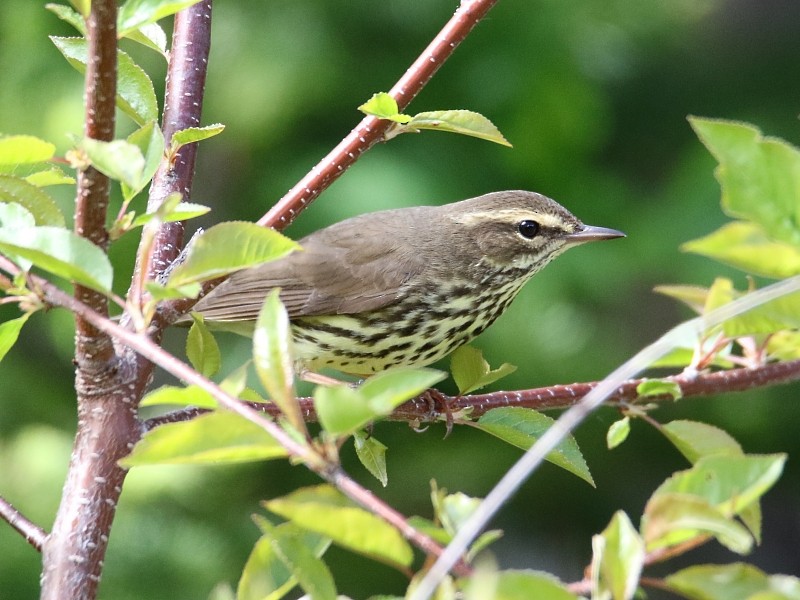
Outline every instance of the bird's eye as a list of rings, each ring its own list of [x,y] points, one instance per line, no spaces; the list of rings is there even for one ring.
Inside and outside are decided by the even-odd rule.
[[[519,223],[518,228],[521,235],[528,239],[533,239],[537,234],[539,232],[540,226],[538,222],[531,220],[524,220]]]

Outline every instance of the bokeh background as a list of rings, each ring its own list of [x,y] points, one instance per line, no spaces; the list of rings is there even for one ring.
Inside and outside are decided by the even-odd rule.
[[[287,231],[294,238],[351,215],[383,208],[452,201],[500,189],[529,188],[558,199],[588,223],[623,229],[628,239],[570,251],[529,284],[509,311],[476,342],[492,364],[510,361],[520,368],[499,385],[511,389],[597,379],[690,313],[651,290],[658,283],[710,284],[716,275],[730,275],[741,289],[744,275],[679,251],[678,246],[723,224],[712,161],[685,120],[689,114],[749,121],[770,134],[797,141],[800,104],[800,4],[792,0],[501,0],[410,107],[408,112],[465,107],[489,116],[515,146],[510,149],[471,138],[432,132],[399,138],[372,149]],[[225,133],[201,145],[193,201],[215,208],[206,222],[258,218],[359,121],[357,107],[374,92],[388,90],[456,8],[456,0],[402,0],[331,2],[324,0],[219,1],[214,9],[213,41],[203,121],[225,123]],[[233,467],[140,469],[129,476],[112,534],[101,591],[102,599],[204,599],[218,582],[234,583],[259,532],[249,519],[261,500],[318,481],[304,469],[277,462]],[[612,452],[605,448],[604,433],[617,414],[604,408],[576,433],[597,483],[597,489],[548,464],[523,486],[494,524],[507,534],[493,549],[500,566],[546,569],[569,581],[579,579],[591,556],[590,536],[604,528],[615,509],[625,509],[636,523],[648,496],[663,479],[686,463],[654,430],[635,422],[630,441]],[[75,426],[70,315],[53,310],[30,320],[24,340],[0,363],[0,492],[34,520],[49,528],[56,509]],[[82,78],[61,57],[46,36],[74,34],[39,2],[6,0],[0,6],[0,133],[34,133],[68,150],[69,136],[81,132]],[[764,543],[748,559],[770,572],[800,575],[799,385],[760,391],[664,405],[653,416],[663,421],[681,418],[703,419],[730,431],[750,453],[789,451],[786,473],[764,501]],[[357,464],[351,446],[342,452],[348,470],[405,513],[430,516],[429,484],[484,496],[520,452],[480,433],[458,428],[443,442],[443,426],[416,433],[403,424],[380,423],[373,433],[389,447],[389,488],[383,489]],[[0,523],[0,600],[38,597],[39,555]],[[334,548],[328,553],[341,592],[361,599],[378,592],[401,593],[405,583],[398,573]],[[136,237],[130,234],[112,248],[120,293],[126,289]],[[129,44],[127,48],[163,90],[164,63],[156,55]],[[227,371],[247,360],[247,342],[223,336]],[[690,562],[737,560],[711,544],[656,575]],[[170,334],[167,346],[181,353],[185,332]],[[72,190],[58,190],[63,209],[70,212]],[[3,307],[0,320],[14,316],[13,308]],[[123,115],[120,135],[132,128]]]

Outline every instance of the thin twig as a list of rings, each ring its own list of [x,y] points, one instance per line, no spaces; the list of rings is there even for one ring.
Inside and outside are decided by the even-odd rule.
[[[0,518],[8,522],[10,526],[23,536],[24,538],[32,547],[41,552],[43,544],[47,537],[46,531],[28,519],[4,498],[0,496]]]

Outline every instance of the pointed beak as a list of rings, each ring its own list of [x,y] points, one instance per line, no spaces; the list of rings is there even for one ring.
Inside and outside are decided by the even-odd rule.
[[[582,225],[578,230],[566,236],[566,239],[569,244],[580,244],[588,242],[618,238],[622,237],[626,237],[625,234],[618,230],[602,227],[586,225]]]

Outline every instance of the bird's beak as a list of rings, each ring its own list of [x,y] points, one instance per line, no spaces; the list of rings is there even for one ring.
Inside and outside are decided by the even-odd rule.
[[[625,234],[617,230],[603,227],[583,225],[574,232],[566,236],[567,243],[572,244],[580,244],[588,242],[625,237]]]

